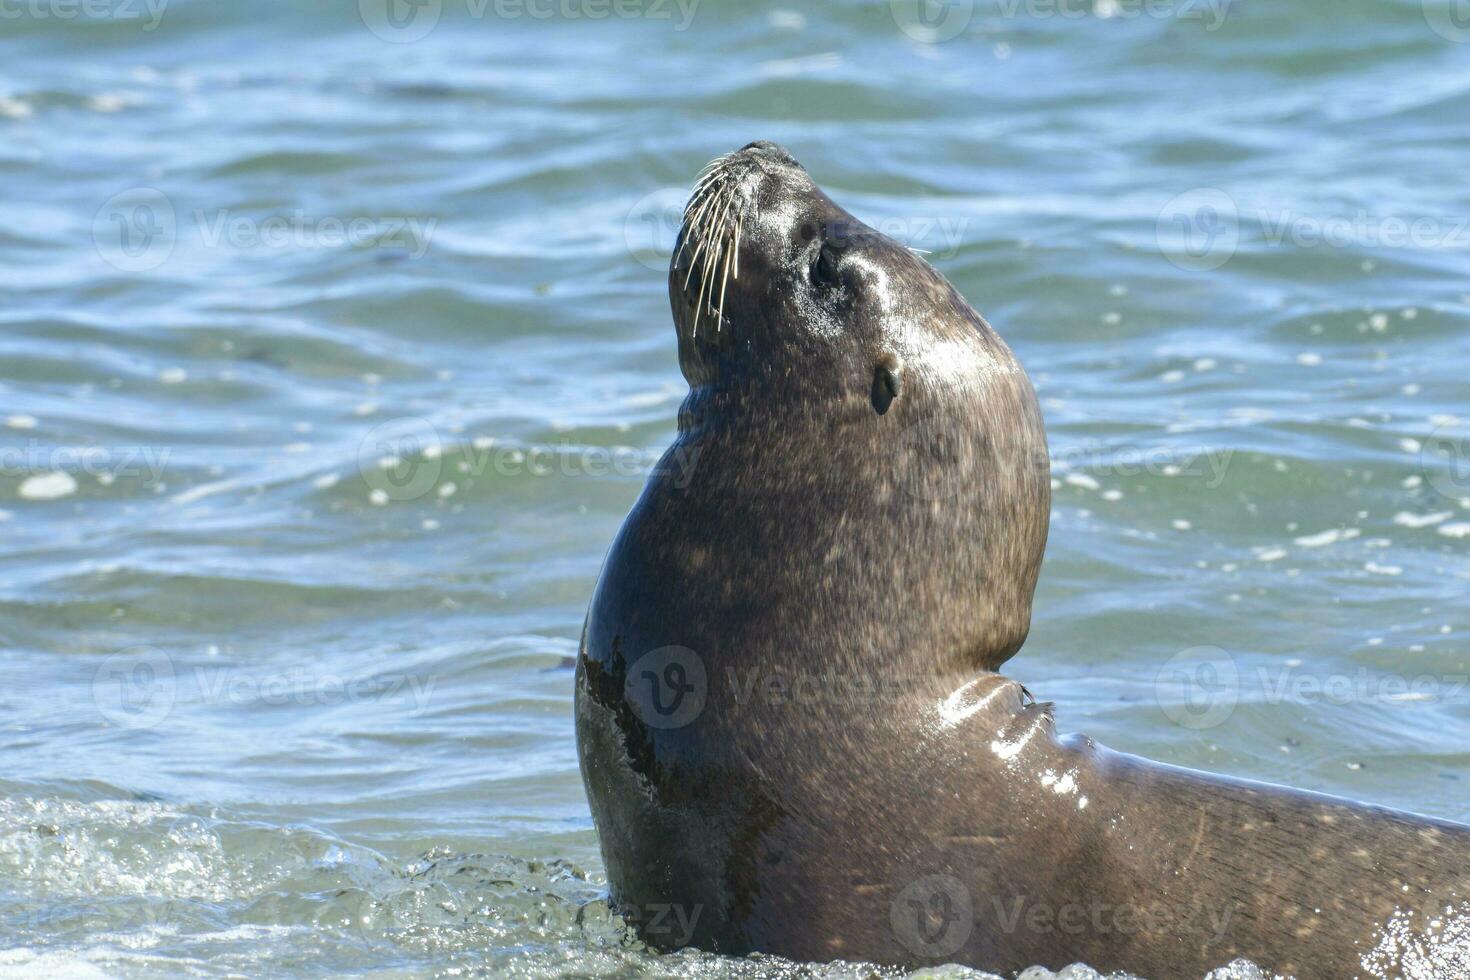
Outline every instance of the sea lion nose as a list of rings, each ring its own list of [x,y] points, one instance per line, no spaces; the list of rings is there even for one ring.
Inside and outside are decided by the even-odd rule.
[[[770,141],[760,140],[749,143],[739,151],[740,155],[750,157],[764,162],[780,164],[800,169],[801,165],[792,154],[779,144]]]

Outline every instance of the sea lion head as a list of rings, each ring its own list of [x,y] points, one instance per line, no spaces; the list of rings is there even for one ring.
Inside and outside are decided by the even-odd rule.
[[[728,499],[757,486],[767,512],[811,522],[810,531],[792,534],[792,548],[823,550],[809,558],[818,568],[782,572],[784,587],[839,610],[831,625],[860,635],[892,629],[965,667],[994,667],[1016,651],[1026,636],[1049,521],[1050,483],[1044,430],[1031,382],[999,335],[923,257],[852,216],[828,197],[789,152],[772,142],[756,142],[713,161],[697,180],[671,262],[669,288],[682,370],[692,389],[680,418],[684,439],[722,431],[695,477]],[[827,533],[843,521],[848,533]],[[785,556],[767,555],[774,568]]]

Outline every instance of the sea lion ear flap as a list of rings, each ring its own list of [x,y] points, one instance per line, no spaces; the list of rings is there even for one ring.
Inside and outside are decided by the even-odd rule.
[[[874,370],[871,391],[871,400],[876,413],[881,416],[886,413],[894,400],[901,394],[903,369],[902,361],[896,355],[885,353],[879,358]]]

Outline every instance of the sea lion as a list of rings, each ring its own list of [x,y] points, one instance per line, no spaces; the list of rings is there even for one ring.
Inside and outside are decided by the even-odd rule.
[[[861,223],[829,199],[784,148],[763,141],[716,160],[697,182],[671,264],[669,288],[687,394],[670,460],[651,477],[608,553],[588,614],[578,660],[575,709],[580,761],[615,903],[654,946],[914,966],[954,961],[1005,974],[1038,963],[1057,969],[1076,961],[1156,979],[1200,976],[1239,957],[1296,978],[1470,976],[1470,828],[1322,796],[1159,765],[1055,733],[1050,707],[997,671],[1025,641],[1049,523],[1050,489],[1045,433],[1031,382],[1001,338],[924,259]]]

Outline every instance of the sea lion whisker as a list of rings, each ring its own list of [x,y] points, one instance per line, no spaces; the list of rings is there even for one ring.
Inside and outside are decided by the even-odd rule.
[[[735,194],[731,193],[725,195],[722,207],[718,218],[714,221],[712,230],[716,230],[723,232],[725,221]]]
[[[701,209],[700,215],[696,216],[694,223],[697,235],[700,240],[692,257],[684,288],[687,292],[700,256],[706,249],[711,240],[709,219],[719,205],[724,195],[718,193],[711,197]]]
[[[698,231],[700,222],[706,210],[712,202],[718,200],[718,192],[712,190],[696,200],[691,202],[685,213],[685,224],[693,230]]]
[[[722,180],[726,175],[726,171],[722,168],[716,169],[708,170],[697,179],[693,187],[693,193],[696,193]]]
[[[712,224],[710,237],[716,245],[706,256],[704,282],[700,296],[701,307],[707,298],[713,311],[713,281],[720,267],[721,254],[727,254],[728,243],[725,237],[726,217],[733,202],[734,194],[726,194],[718,216]]]
[[[719,184],[711,184],[696,189],[691,195],[690,200],[686,206],[684,212],[686,220],[694,213],[698,207],[705,203],[713,196],[717,196],[720,189]]]
[[[720,253],[718,249],[721,244],[717,238],[713,249],[706,254],[706,258],[699,296],[696,306],[697,310],[702,312],[707,300],[707,296],[711,291],[714,274],[714,270],[718,265]],[[708,298],[712,301],[712,294]]]
[[[696,183],[714,171],[723,167],[729,160],[732,154],[727,153],[715,157],[706,163],[701,169],[699,173],[696,177]]]
[[[680,249],[675,258],[675,265],[687,247],[691,235],[698,238],[698,214],[696,206],[701,210],[709,203],[710,195],[697,193],[686,206],[683,217],[683,235],[680,241]]]
[[[691,258],[686,280],[683,287],[686,293],[688,289],[699,260],[700,256],[704,251],[709,242],[708,236],[700,232],[700,228],[696,228],[697,237],[699,238],[696,248]]]
[[[729,280],[730,265],[732,249],[727,247],[725,254],[724,271],[722,278],[722,282],[718,312],[717,327],[717,331],[722,329],[724,303]]]

